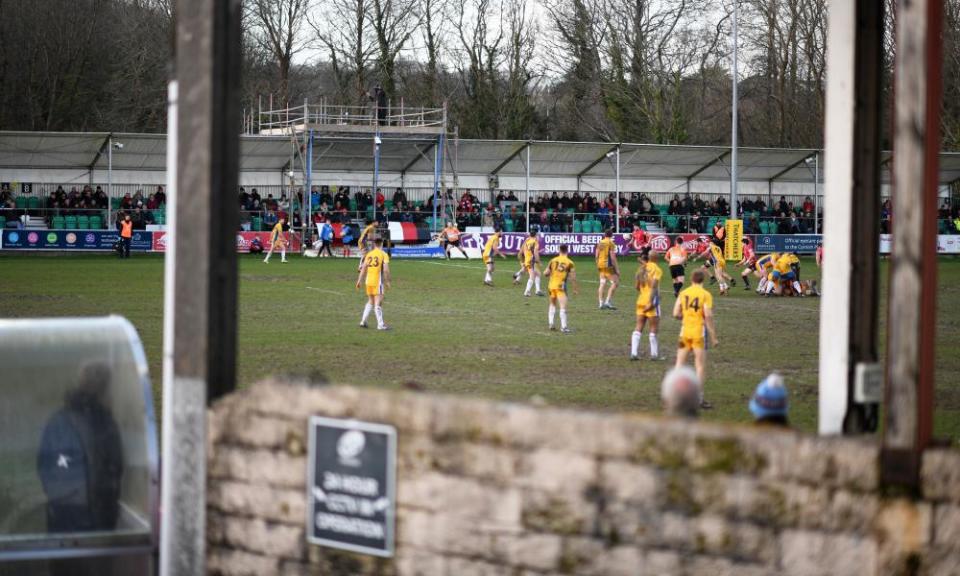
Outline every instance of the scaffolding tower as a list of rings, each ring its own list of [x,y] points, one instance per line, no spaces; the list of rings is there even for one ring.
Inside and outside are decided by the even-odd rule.
[[[371,191],[373,198],[373,220],[377,220],[377,207],[376,196],[379,185],[380,157],[383,138],[406,141],[416,148],[421,157],[432,162],[434,168],[431,231],[437,233],[439,219],[455,215],[456,202],[448,202],[444,180],[445,155],[448,151],[447,111],[446,104],[439,108],[405,107],[402,102],[398,108],[389,104],[379,106],[374,102],[367,106],[332,105],[323,100],[318,104],[312,104],[305,100],[301,106],[259,111],[255,120],[251,116],[244,120],[244,132],[255,134],[289,137],[291,144],[291,157],[288,175],[296,174],[298,166],[303,179],[304,198],[300,205],[305,247],[309,244],[312,225],[312,197],[314,161],[321,158],[335,141],[370,141],[373,164]],[[423,151],[415,145],[419,143],[429,145]],[[430,160],[426,155],[432,147],[434,157]],[[453,175],[456,181],[456,170],[452,169]]]

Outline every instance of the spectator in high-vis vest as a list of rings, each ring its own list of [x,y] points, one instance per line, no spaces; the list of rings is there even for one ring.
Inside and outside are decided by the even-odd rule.
[[[133,230],[133,222],[129,213],[124,215],[124,217],[120,224],[120,225],[121,258],[130,258],[130,248]]]

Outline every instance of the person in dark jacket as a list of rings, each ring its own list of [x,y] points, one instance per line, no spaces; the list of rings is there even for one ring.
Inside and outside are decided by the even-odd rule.
[[[64,407],[52,415],[45,425],[37,457],[37,469],[47,500],[47,529],[53,533],[99,531],[113,530],[117,525],[119,514],[119,504],[124,465],[122,442],[117,424],[104,400],[110,387],[111,370],[104,362],[93,362],[82,367],[78,386],[67,393]]]

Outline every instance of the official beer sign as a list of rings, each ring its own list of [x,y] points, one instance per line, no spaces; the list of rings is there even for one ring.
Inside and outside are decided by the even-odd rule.
[[[309,462],[307,537],[310,543],[383,557],[392,557],[394,548],[396,453],[396,430],[392,426],[349,420],[315,417],[309,420]]]

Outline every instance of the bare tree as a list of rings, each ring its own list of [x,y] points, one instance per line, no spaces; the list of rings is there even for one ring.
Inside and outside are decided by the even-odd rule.
[[[382,88],[391,97],[396,94],[396,63],[400,53],[404,50],[421,21],[418,0],[369,0],[370,19],[377,47],[376,64]]]
[[[537,75],[531,67],[535,57],[537,26],[530,18],[526,0],[508,0],[504,14],[507,41],[506,46],[506,78],[502,101],[502,112],[504,128],[504,137],[512,139],[525,139],[532,138],[536,116],[536,112],[532,99],[532,83]]]
[[[435,106],[439,104],[441,99],[439,89],[441,70],[441,58],[444,44],[443,40],[446,33],[448,21],[449,0],[421,0],[420,9],[422,16],[421,29],[426,57],[423,67],[423,79],[425,83],[425,99],[429,106]]]
[[[288,103],[290,98],[289,87],[290,73],[293,57],[305,47],[302,31],[309,5],[309,0],[248,0],[246,7],[250,24],[250,34],[273,59],[277,68],[279,84],[277,93],[281,102]]]
[[[369,0],[330,0],[322,4],[322,9],[312,15],[308,20],[315,33],[318,43],[327,53],[336,85],[336,96],[358,104],[365,100],[367,76],[375,51],[372,29],[369,17]]]
[[[550,49],[552,63],[562,76],[561,87],[563,94],[559,99],[556,114],[562,118],[569,118],[561,132],[562,137],[580,137],[608,140],[613,139],[614,131],[606,112],[606,97],[602,80],[604,65],[601,59],[601,49],[604,44],[606,29],[602,20],[603,0],[549,0],[545,5],[550,23],[555,35]]]
[[[454,8],[457,12],[453,25],[460,43],[457,53],[457,68],[465,98],[457,99],[457,109],[461,134],[467,137],[496,138],[499,131],[498,126],[497,77],[502,58],[502,46],[504,30],[500,23],[501,15],[490,0],[459,0]]]

